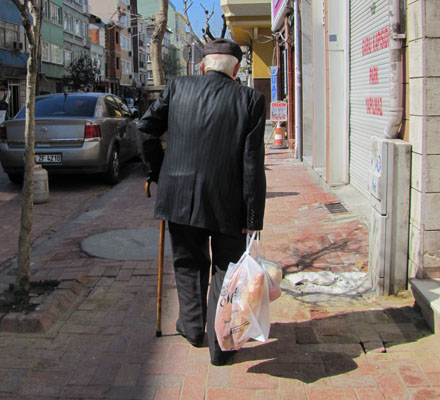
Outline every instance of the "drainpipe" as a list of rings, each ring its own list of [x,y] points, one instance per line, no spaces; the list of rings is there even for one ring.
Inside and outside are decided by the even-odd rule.
[[[295,112],[294,108],[295,102],[295,98],[294,89],[295,91],[293,68],[294,70],[293,62],[293,58],[292,53],[294,52],[292,43],[290,38],[291,36],[291,28],[288,21],[288,17],[286,14],[284,22],[284,35],[286,39],[284,40],[285,46],[285,51],[286,59],[285,68],[287,72],[287,88],[288,100],[287,104],[288,108],[288,147],[291,151],[295,149],[295,129],[294,125],[295,121]]]
[[[390,31],[389,35],[390,57],[390,117],[384,131],[385,137],[393,139],[397,137],[400,126],[401,126],[403,114],[403,81],[402,58],[402,43],[401,41],[405,39],[406,35],[400,33],[400,0],[389,0],[390,14]]]
[[[295,157],[301,161],[303,157],[303,136],[302,103],[302,67],[301,62],[302,56],[300,19],[299,4],[298,4],[300,0],[294,0],[294,37],[295,59]]]

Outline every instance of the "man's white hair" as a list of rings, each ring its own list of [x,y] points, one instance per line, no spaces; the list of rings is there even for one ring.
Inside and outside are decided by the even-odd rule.
[[[239,61],[236,57],[228,54],[209,54],[204,57],[203,60],[205,67],[205,71],[212,70],[222,72],[232,77],[234,72],[235,67]]]

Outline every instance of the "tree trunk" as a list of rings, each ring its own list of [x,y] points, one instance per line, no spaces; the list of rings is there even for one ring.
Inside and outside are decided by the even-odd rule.
[[[34,1],[31,5],[30,12],[33,22],[32,27],[27,18],[23,18],[29,43],[29,56],[27,64],[26,93],[26,100],[25,104],[26,110],[25,133],[25,154],[24,177],[22,193],[21,224],[19,235],[18,250],[18,272],[16,284],[16,291],[25,295],[29,293],[30,269],[30,256],[32,224],[33,204],[33,172],[35,161],[34,153],[35,129],[35,100],[38,70],[38,60],[40,44],[40,38],[42,15],[40,2]]]
[[[150,53],[152,68],[153,77],[153,81],[155,86],[164,85],[165,83],[164,75],[163,71],[162,52],[162,43],[165,33],[167,26],[168,0],[161,0],[159,12],[155,16],[155,27],[151,37],[150,44]]]

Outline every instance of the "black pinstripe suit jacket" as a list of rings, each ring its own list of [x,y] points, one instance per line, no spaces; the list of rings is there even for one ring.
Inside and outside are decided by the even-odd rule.
[[[177,223],[208,229],[212,231],[236,235],[240,233],[242,228],[261,230],[263,225],[266,189],[266,182],[264,168],[264,134],[266,113],[264,96],[253,89],[240,85],[229,77],[219,72],[209,71],[205,76],[196,76],[180,77],[171,80],[155,102],[149,108],[140,121],[139,128],[144,133],[143,138],[160,137],[164,132],[168,131],[165,155],[159,177],[157,198],[155,208],[155,217]]]

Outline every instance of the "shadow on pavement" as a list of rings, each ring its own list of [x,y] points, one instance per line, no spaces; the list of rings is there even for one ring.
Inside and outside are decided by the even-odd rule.
[[[266,197],[267,199],[272,198],[285,197],[292,196],[296,196],[300,194],[299,192],[267,192]]]
[[[293,248],[292,254],[297,257],[296,262],[294,263],[283,266],[283,275],[293,267],[296,267],[299,272],[311,267],[314,267],[317,261],[329,255],[333,255],[337,253],[359,254],[359,252],[362,248],[362,244],[356,237],[357,232],[362,230],[362,228],[356,228],[349,232],[346,237],[326,245],[321,244],[318,250],[304,251],[303,252],[297,251]]]
[[[349,313],[297,323],[271,323],[270,342],[266,344],[260,344],[255,341],[256,346],[243,348],[235,355],[234,364],[257,360],[262,360],[259,364],[250,367],[246,372],[300,380],[305,383],[311,383],[327,377],[334,376],[356,370],[361,366],[355,360],[363,354],[392,352],[392,347],[396,345],[414,342],[421,338],[432,334],[427,325],[415,308],[406,306],[401,308],[392,308]],[[371,373],[381,374],[380,367]]]

